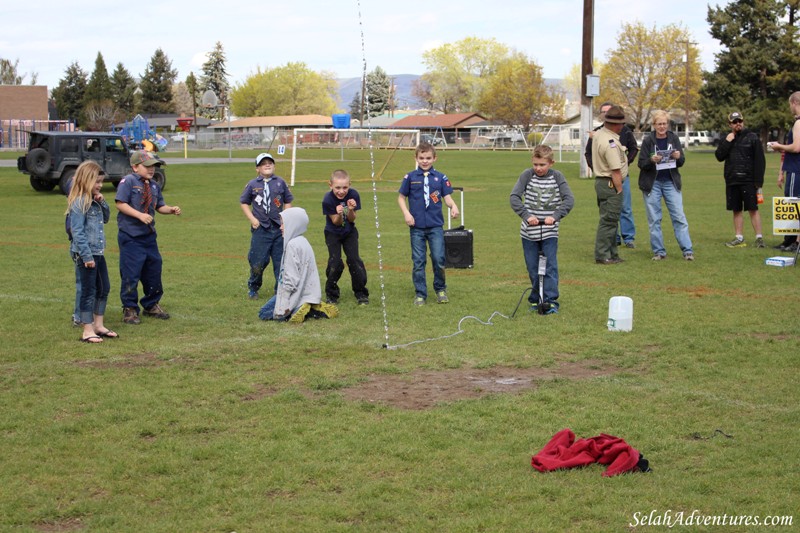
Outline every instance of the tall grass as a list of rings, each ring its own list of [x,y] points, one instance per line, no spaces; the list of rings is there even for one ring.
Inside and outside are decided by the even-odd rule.
[[[732,236],[731,215],[725,211],[721,167],[709,153],[690,153],[684,170],[684,201],[697,261],[683,262],[667,217],[663,225],[669,260],[652,263],[641,195],[634,192],[637,249],[621,251],[626,262],[610,268],[593,264],[597,209],[591,180],[579,180],[577,165],[561,165],[576,196],[576,208],[562,223],[560,240],[561,314],[542,317],[520,309],[512,320],[496,316],[492,326],[465,320],[460,335],[392,350],[382,348],[455,333],[463,316],[485,320],[496,311],[509,317],[528,284],[515,217],[507,202],[512,185],[529,162],[527,153],[440,152],[436,166],[466,190],[466,225],[475,233],[475,268],[448,271],[449,304],[414,308],[408,232],[395,202],[400,177],[414,166],[410,152],[395,153],[373,191],[371,175],[382,167],[390,153],[378,151],[374,169],[363,153],[306,153],[298,171],[294,204],[307,209],[312,221],[308,234],[324,277],[326,259],[321,202],[329,173],[338,166],[350,170],[365,207],[359,216],[362,255],[369,271],[370,306],[357,307],[344,274],[339,319],[294,325],[259,322],[259,303],[246,299],[248,227],[237,200],[254,167],[250,163],[174,164],[168,167],[167,203],[182,206],[182,217],[157,216],[158,240],[164,259],[164,305],[173,319],[126,326],[120,322],[115,221],[107,226],[112,289],[106,324],[122,334],[119,340],[92,347],[77,342],[79,331],[70,327],[74,275],[63,230],[64,196],[35,192],[15,169],[0,168],[0,313],[0,444],[0,529],[20,531],[617,531],[628,529],[635,512],[698,510],[705,515],[791,515],[799,508],[797,308],[800,269],[767,267],[763,261],[775,250],[729,249],[722,244]],[[427,410],[405,410],[378,403],[346,401],[342,391],[377,376],[400,375],[412,380],[420,369],[553,368],[567,361],[613,370],[602,378],[543,380],[527,393],[450,401]],[[604,432],[623,437],[650,460],[655,472],[601,479],[602,467],[542,474],[532,472],[529,457],[565,426],[584,438]],[[617,294],[634,299],[634,330],[614,334],[606,329],[608,299]],[[767,197],[776,193],[777,160],[769,159]],[[763,210],[768,243],[776,245],[767,211]],[[289,162],[279,160],[277,172],[288,177]]]

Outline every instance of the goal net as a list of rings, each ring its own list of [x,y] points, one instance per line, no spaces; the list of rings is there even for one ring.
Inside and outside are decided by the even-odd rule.
[[[297,177],[306,178],[298,175],[302,164],[309,161],[320,163],[330,163],[331,171],[345,165],[341,163],[367,161],[369,149],[387,151],[392,154],[397,150],[416,148],[420,141],[420,131],[415,129],[346,129],[324,128],[295,128],[290,141],[292,149],[290,186],[294,186]]]

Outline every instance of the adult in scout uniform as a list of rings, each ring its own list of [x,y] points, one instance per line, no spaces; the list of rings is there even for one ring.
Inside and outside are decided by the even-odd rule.
[[[620,142],[620,134],[625,122],[624,111],[618,106],[613,106],[606,112],[603,128],[594,134],[592,153],[593,169],[596,174],[595,187],[600,215],[595,244],[595,263],[606,265],[621,263],[623,260],[619,257],[616,242],[616,234],[623,202],[623,180],[628,174],[628,165],[625,145]]]

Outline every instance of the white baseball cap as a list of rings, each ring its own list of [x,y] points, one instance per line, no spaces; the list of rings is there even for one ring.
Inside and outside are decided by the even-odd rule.
[[[264,159],[268,159],[275,163],[275,159],[274,158],[271,154],[267,153],[262,153],[257,156],[255,161],[255,165],[258,166],[261,164]]]

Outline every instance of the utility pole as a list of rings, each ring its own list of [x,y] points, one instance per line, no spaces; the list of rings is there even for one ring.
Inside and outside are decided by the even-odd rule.
[[[689,145],[690,114],[689,104],[690,100],[690,46],[698,44],[687,39],[676,41],[686,45],[685,63],[686,67],[685,92],[685,99],[684,103],[685,113],[685,129],[684,133],[685,135],[684,148]]]
[[[584,0],[583,19],[582,59],[581,74],[581,151],[579,159],[580,161],[580,176],[585,177],[589,177],[589,168],[583,156],[588,138],[589,133],[592,129],[592,97],[587,96],[587,76],[593,74],[593,28],[594,0]]]

